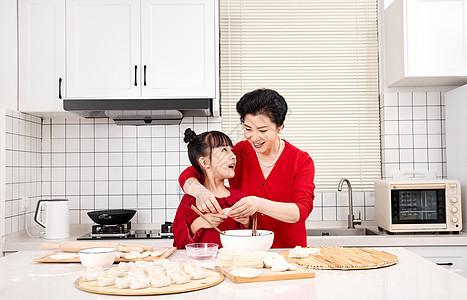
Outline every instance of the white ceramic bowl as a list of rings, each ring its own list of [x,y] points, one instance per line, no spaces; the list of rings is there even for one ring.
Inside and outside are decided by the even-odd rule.
[[[213,258],[217,255],[218,245],[219,244],[213,243],[190,243],[192,244],[187,244],[185,247],[187,252],[187,256],[192,259],[197,260],[209,260]]]
[[[94,248],[90,248],[79,251],[80,263],[86,267],[97,267],[108,268],[114,263],[116,256],[117,249],[109,247],[98,247]]]
[[[252,229],[240,229],[238,230],[229,230],[225,231],[225,235],[220,234],[221,243],[224,248],[229,248],[242,249],[250,251],[266,251],[270,249],[273,243],[274,237],[274,232],[266,230],[257,230],[257,235],[252,237]]]

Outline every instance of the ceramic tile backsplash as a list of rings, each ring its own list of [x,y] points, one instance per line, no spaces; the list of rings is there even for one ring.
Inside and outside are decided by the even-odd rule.
[[[30,228],[36,204],[41,195],[41,118],[21,113],[16,111],[6,110],[5,113],[5,210],[5,234],[11,233],[25,229],[25,221]],[[27,207],[23,210],[23,196]]]
[[[435,172],[438,178],[445,178],[446,174],[445,122],[444,109],[444,94],[440,92],[415,92],[396,92],[384,94],[380,102],[381,114],[382,158],[382,178],[393,178],[393,170],[426,170]]]
[[[221,130],[220,118],[184,118],[180,125],[166,126],[118,126],[106,119],[54,119],[43,119],[42,130],[42,196],[49,198],[67,198],[70,202],[70,223],[75,224],[92,224],[86,213],[91,210],[114,209],[134,209],[138,212],[131,222],[140,223],[159,223],[172,220],[182,195],[177,179],[181,171],[189,165],[185,144],[182,140],[184,131],[188,127],[203,130]]]

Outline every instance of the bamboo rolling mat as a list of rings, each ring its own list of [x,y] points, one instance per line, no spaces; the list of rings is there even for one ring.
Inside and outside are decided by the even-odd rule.
[[[362,248],[326,247],[314,247],[320,249],[320,253],[313,255],[309,255],[305,258],[289,258],[288,255],[290,250],[285,250],[279,253],[291,262],[310,269],[315,269],[330,270],[334,269],[345,270],[355,270],[381,268],[397,264],[398,260],[397,256],[385,252],[372,249]]]

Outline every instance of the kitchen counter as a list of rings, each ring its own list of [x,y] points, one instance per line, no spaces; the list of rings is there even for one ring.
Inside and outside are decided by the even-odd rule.
[[[400,234],[390,235],[386,233],[379,235],[357,236],[308,236],[307,241],[309,246],[344,246],[367,247],[401,247],[424,246],[467,246],[467,232],[461,232],[458,234],[433,234],[429,233],[407,234]],[[38,250],[41,243],[57,243],[63,241],[76,241],[76,237],[86,234],[90,231],[90,225],[72,225],[70,228],[70,238],[62,240],[47,240],[39,237],[33,238],[29,237],[25,231],[19,232],[6,236],[6,240],[2,250],[6,253],[25,250]],[[173,239],[125,239],[124,243],[148,245],[159,247],[165,247],[172,246]],[[316,223],[307,224],[308,229],[321,228],[345,228],[345,224],[337,222],[318,222]],[[135,224],[134,228],[155,229],[160,228],[160,224]],[[367,223],[362,226],[377,231],[377,227],[371,223]],[[114,242],[123,240],[104,240]],[[37,230],[35,227],[32,231],[37,234]]]
[[[460,299],[464,299],[467,294],[467,279],[428,261],[402,248],[378,248],[382,250],[397,255],[399,259],[399,263],[393,266],[379,269],[346,271],[336,270],[316,270],[316,278],[253,283],[235,284],[226,278],[221,284],[203,290],[180,294],[166,295],[164,299],[223,299],[359,299]],[[0,258],[0,291],[2,299],[19,299],[52,300],[59,299],[78,300],[129,299],[130,297],[101,295],[85,292],[75,288],[73,284],[76,279],[80,277],[85,269],[80,263],[53,264],[32,262],[34,258],[44,255],[47,251],[39,251],[22,251]],[[182,261],[187,260],[185,250],[176,250],[170,260]],[[148,299],[148,296],[136,297],[132,296],[131,299]],[[213,261],[208,264],[212,267]]]

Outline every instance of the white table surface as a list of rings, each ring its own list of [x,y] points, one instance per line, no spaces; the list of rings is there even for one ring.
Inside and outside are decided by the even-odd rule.
[[[467,279],[441,267],[402,248],[377,248],[398,256],[400,262],[396,265],[380,269],[347,271],[335,270],[316,270],[316,278],[265,282],[236,284],[227,279],[218,285],[204,290],[163,296],[163,299],[291,299],[356,299],[360,300],[369,299],[437,299],[467,299]],[[0,258],[0,299],[70,300],[135,299],[152,299],[152,297],[114,296],[95,294],[82,291],[74,287],[73,282],[81,276],[85,269],[81,264],[77,263],[54,264],[33,262],[33,259],[51,252],[50,251],[22,251]],[[169,259],[181,261],[187,260],[185,250],[178,250]],[[213,262],[207,264],[212,266]]]

